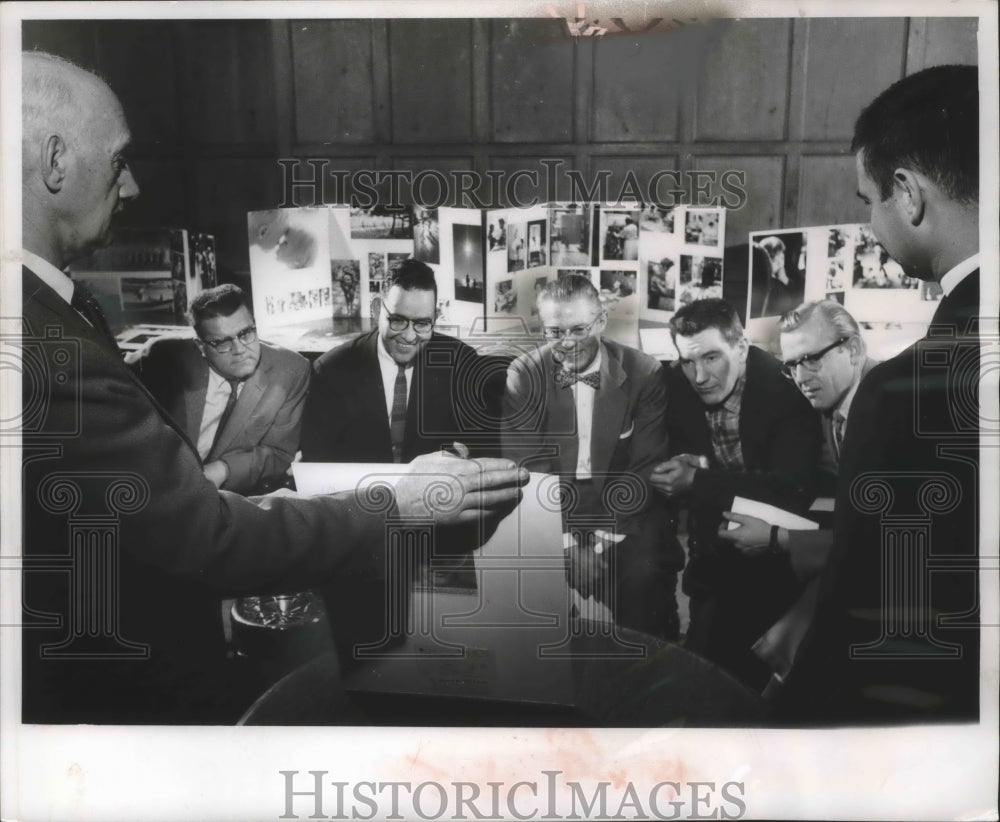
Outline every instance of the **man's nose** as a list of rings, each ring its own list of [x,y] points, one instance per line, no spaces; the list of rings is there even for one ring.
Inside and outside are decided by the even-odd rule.
[[[126,167],[122,172],[119,178],[119,198],[123,200],[131,200],[137,198],[140,192],[140,189],[134,177],[130,168]]]
[[[695,381],[698,383],[703,383],[708,380],[709,374],[703,365],[696,362],[695,365]]]

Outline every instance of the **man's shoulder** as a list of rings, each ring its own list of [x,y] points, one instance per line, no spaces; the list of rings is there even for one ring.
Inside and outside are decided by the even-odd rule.
[[[317,374],[339,371],[346,368],[355,368],[366,359],[369,354],[374,354],[374,339],[377,334],[377,329],[363,334],[322,354],[315,362],[314,369]]]
[[[311,367],[309,361],[299,353],[280,346],[261,341],[262,359],[272,367],[276,367],[283,372],[298,376],[309,372]]]
[[[661,372],[663,367],[660,361],[650,355],[635,348],[607,339],[602,339],[609,357],[620,363],[624,371],[633,379],[644,378]]]

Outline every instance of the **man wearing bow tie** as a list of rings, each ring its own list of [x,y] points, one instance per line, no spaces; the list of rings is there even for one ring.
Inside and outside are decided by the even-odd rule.
[[[666,402],[661,365],[649,355],[600,337],[608,321],[597,290],[586,277],[572,275],[548,284],[538,297],[538,309],[546,343],[514,361],[509,368],[504,405],[503,454],[532,470],[561,476],[564,531],[573,538],[566,546],[571,583],[585,597],[592,594],[609,608],[619,624],[671,639],[677,638],[676,574],[684,561],[669,511],[648,485],[650,470],[666,453],[664,413]]]

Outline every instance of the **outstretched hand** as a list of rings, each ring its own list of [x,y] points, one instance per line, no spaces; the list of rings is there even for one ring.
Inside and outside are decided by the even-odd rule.
[[[404,519],[431,519],[438,524],[451,524],[473,522],[489,515],[504,514],[516,507],[522,496],[521,487],[528,482],[529,476],[527,469],[517,467],[511,460],[498,458],[466,459],[450,454],[434,453],[418,457],[409,463],[406,472],[396,485],[395,494],[399,515]]]

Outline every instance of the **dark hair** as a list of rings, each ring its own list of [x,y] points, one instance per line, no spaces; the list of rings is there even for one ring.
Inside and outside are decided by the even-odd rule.
[[[252,309],[246,293],[236,285],[230,284],[223,284],[200,293],[191,303],[190,312],[193,325],[197,331],[200,324],[206,320],[221,316],[227,317],[237,312],[242,306],[252,313]]]
[[[537,298],[537,303],[547,299],[556,302],[566,302],[578,298],[584,298],[592,301],[597,308],[601,310],[600,294],[589,278],[576,274],[568,274],[555,281],[548,282]]]
[[[710,328],[717,328],[730,345],[736,345],[744,336],[743,326],[734,307],[725,300],[717,298],[709,298],[694,301],[678,309],[670,321],[671,338],[675,341],[677,336],[690,337]]]
[[[382,294],[386,295],[393,286],[397,286],[404,290],[426,290],[434,292],[435,304],[437,300],[437,286],[433,270],[427,264],[412,258],[408,258],[392,265],[389,269],[382,285]]]
[[[949,65],[930,68],[908,76],[892,85],[863,110],[856,123],[851,149],[854,153],[861,152],[865,170],[875,183],[883,200],[892,195],[894,169],[906,168],[918,171],[931,179],[953,200],[967,204],[977,204],[979,197],[979,122],[978,67],[965,65]]]

